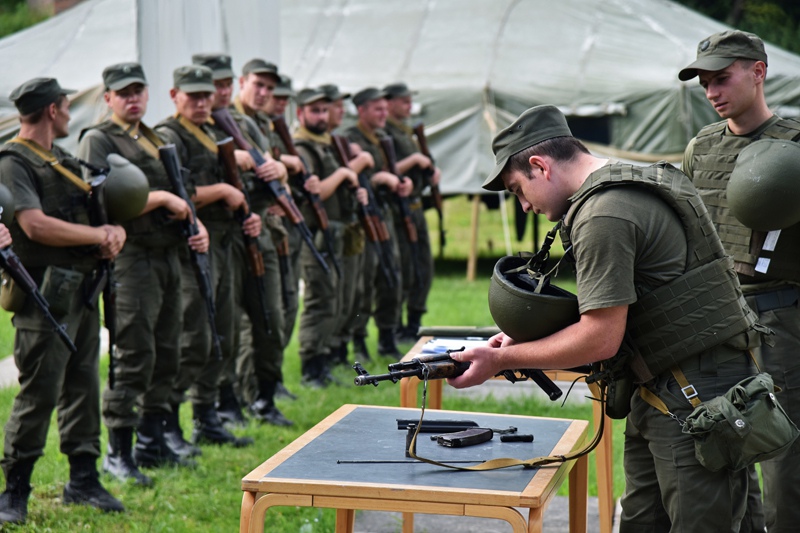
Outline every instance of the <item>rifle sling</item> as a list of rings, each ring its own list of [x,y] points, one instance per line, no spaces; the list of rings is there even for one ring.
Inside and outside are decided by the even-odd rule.
[[[7,142],[21,144],[27,148],[52,167],[69,181],[84,192],[88,194],[91,190],[91,186],[61,164],[58,160],[50,151],[46,150],[33,141],[19,137],[15,137]]]
[[[147,154],[156,159],[160,159],[158,148],[165,145],[150,128],[140,122],[138,126],[127,123],[112,113],[111,121],[121,127],[125,133],[129,135]]]
[[[191,134],[207,149],[215,155],[218,155],[218,148],[215,141],[199,127],[181,115],[177,114],[175,115],[181,125],[185,129]]]

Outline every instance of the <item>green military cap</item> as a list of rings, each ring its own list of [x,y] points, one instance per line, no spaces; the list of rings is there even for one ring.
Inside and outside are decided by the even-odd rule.
[[[27,115],[37,111],[57,101],[61,95],[74,94],[74,90],[63,89],[55,78],[34,78],[24,83],[13,90],[8,98],[14,103],[21,115]]]
[[[696,61],[680,71],[678,76],[681,81],[687,81],[698,75],[698,70],[718,71],[726,68],[738,59],[751,59],[768,63],[763,41],[754,34],[736,30],[729,30],[714,34],[703,40],[698,44]]]
[[[386,98],[387,94],[382,90],[380,90],[374,87],[369,87],[358,92],[353,96],[352,101],[357,107],[362,105],[368,102],[380,99]]]
[[[234,74],[231,66],[232,62],[231,57],[225,54],[194,54],[192,57],[192,64],[206,66],[212,70],[214,81],[233,78]]]
[[[558,137],[573,136],[565,117],[554,105],[541,105],[529,109],[524,112],[509,126],[496,135],[492,143],[492,149],[496,157],[496,165],[492,172],[482,185],[484,189],[492,191],[500,191],[505,189],[501,176],[504,169],[510,157],[530,147],[550,139]]]
[[[406,83],[400,82],[390,84],[384,87],[383,90],[387,95],[387,99],[404,97],[411,96],[417,93],[416,91],[411,91]]]
[[[280,76],[278,73],[278,68],[275,64],[256,58],[247,62],[243,67],[243,76],[251,73],[258,74],[265,74],[273,76],[276,81],[280,81]]]
[[[317,102],[321,100],[329,101],[329,99],[326,94],[326,93],[319,89],[313,88],[306,88],[301,90],[298,94],[296,99],[298,105],[303,106],[311,104]]]
[[[200,65],[190,65],[176,68],[173,73],[174,87],[179,90],[187,93],[208,92],[213,93],[217,90],[213,84],[213,73],[210,68]]]
[[[285,75],[279,75],[279,80],[273,92],[273,96],[282,97],[290,97],[294,96],[294,92],[292,88],[292,82],[291,78]]]
[[[132,62],[113,64],[105,68],[102,74],[104,84],[106,89],[117,91],[135,83],[148,85],[141,64]]]
[[[352,95],[349,93],[341,93],[337,85],[333,84],[325,84],[321,86],[320,85],[319,90],[323,91],[328,99],[332,102],[348,98]]]

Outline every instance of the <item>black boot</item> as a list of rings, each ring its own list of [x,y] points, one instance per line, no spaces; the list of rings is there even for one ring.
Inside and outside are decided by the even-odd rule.
[[[125,512],[123,505],[106,490],[99,481],[94,457],[87,454],[69,456],[70,470],[70,480],[65,486],[63,492],[63,503],[68,504],[75,504],[92,506],[106,512]]]
[[[397,335],[397,341],[405,343],[415,343],[419,338],[418,333],[421,323],[422,313],[414,312],[408,311],[408,322],[406,326],[400,328]]]
[[[357,360],[362,361],[367,361],[371,360],[370,354],[367,348],[366,343],[366,337],[362,336],[354,336],[353,341],[353,350]]]
[[[224,428],[213,405],[209,404],[198,405],[193,405],[194,426],[192,441],[196,444],[206,443],[220,445],[231,445],[237,448],[249,446],[254,443],[253,439],[249,437],[245,437],[239,438],[234,435]]]
[[[219,400],[216,405],[216,410],[219,418],[223,424],[235,427],[242,427],[246,426],[247,422],[242,412],[242,409],[234,391],[233,385],[224,385],[219,387]]]
[[[31,492],[30,480],[33,467],[36,459],[25,459],[16,462],[6,470],[6,489],[0,496],[0,525],[5,524],[21,524],[25,523],[27,515],[27,505],[29,496]]]
[[[172,451],[165,441],[164,433],[165,415],[160,413],[144,413],[137,429],[137,440],[133,454],[136,464],[141,467],[155,468],[169,466],[193,467],[197,465],[191,460],[182,458]]]
[[[402,358],[402,354],[399,350],[396,344],[394,330],[389,328],[379,330],[378,353],[383,356],[388,356],[398,360]]]
[[[276,388],[276,382],[266,381],[259,381],[259,393],[255,402],[249,406],[250,413],[257,421],[274,425],[287,427],[295,424],[286,418],[275,405],[274,399]]]
[[[340,345],[335,348],[331,348],[331,357],[334,364],[340,364],[345,366],[349,366],[348,353],[348,345],[346,341],[342,341]]]
[[[302,375],[301,384],[315,388],[324,388],[331,384],[338,384],[338,382],[330,373],[328,366],[328,355],[317,355],[302,363]]]
[[[153,485],[152,479],[140,472],[133,458],[132,452],[133,428],[129,427],[115,428],[109,429],[109,435],[108,452],[102,463],[102,470],[120,481],[124,482],[132,478],[136,485],[148,487]]]
[[[198,456],[202,454],[201,450],[184,439],[179,419],[179,405],[172,405],[172,412],[165,416],[164,429],[164,440],[168,448],[177,456],[185,459]]]
[[[291,400],[296,400],[297,396],[287,389],[282,381],[278,381],[276,384],[275,397],[279,398],[283,398]]]

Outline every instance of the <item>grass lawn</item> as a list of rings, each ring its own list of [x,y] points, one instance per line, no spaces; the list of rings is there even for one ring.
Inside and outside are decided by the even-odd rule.
[[[252,424],[239,432],[256,438],[255,446],[239,450],[206,446],[195,470],[148,470],[157,483],[153,489],[140,489],[103,478],[106,486],[126,505],[128,512],[122,515],[107,515],[91,509],[61,505],[60,497],[69,472],[67,459],[59,452],[55,416],[51,424],[45,456],[37,462],[32,481],[34,489],[30,502],[28,524],[17,530],[65,532],[78,531],[233,531],[237,529],[242,495],[239,482],[243,476],[343,404],[348,403],[399,406],[399,387],[386,383],[378,387],[356,387],[351,385],[354,374],[350,368],[338,367],[334,373],[344,385],[309,391],[300,385],[300,368],[295,337],[287,349],[284,370],[286,385],[300,397],[295,401],[279,400],[279,406],[295,426],[288,429]],[[460,325],[483,326],[492,324],[486,300],[493,259],[489,248],[498,256],[498,240],[502,234],[499,212],[481,211],[480,256],[477,279],[472,284],[465,281],[465,260],[468,248],[470,203],[465,197],[448,199],[445,206],[448,240],[445,259],[437,262],[437,274],[429,300],[429,312],[424,319],[425,325]],[[528,397],[499,401],[491,397],[478,401],[448,396],[446,386],[443,407],[448,409],[548,416],[591,420],[590,405],[564,408]],[[270,531],[311,533],[333,531],[335,514],[332,510],[285,507],[270,510]],[[622,492],[622,423],[617,421],[614,427],[616,444],[614,461],[616,497]],[[0,353],[11,353],[13,333],[7,313],[0,316]],[[0,389],[0,421],[6,421],[17,387]],[[377,359],[365,365],[371,373],[385,372],[389,359]],[[184,405],[181,414],[185,434],[192,425],[189,405]],[[515,251],[531,248],[530,226],[522,244],[515,242]],[[596,496],[594,462],[590,458],[590,492]],[[373,328],[368,341],[374,354],[377,335]],[[435,213],[429,210],[429,224],[436,229]],[[559,285],[574,289],[574,283],[560,279]],[[438,252],[438,236],[432,231],[433,248]],[[107,356],[102,361],[103,376],[107,371]],[[103,428],[103,447],[108,436]]]

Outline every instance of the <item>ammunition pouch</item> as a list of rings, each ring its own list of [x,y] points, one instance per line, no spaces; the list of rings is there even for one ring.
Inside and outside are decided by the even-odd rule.
[[[42,283],[40,289],[42,295],[48,303],[51,313],[55,316],[62,316],[67,314],[72,307],[74,298],[79,294],[79,290],[84,280],[84,274],[74,270],[57,267],[50,265],[45,270]]]
[[[346,226],[344,230],[343,241],[344,239],[343,254],[345,256],[354,256],[363,253],[365,248],[365,236],[363,226],[358,222],[354,222]]]
[[[0,307],[9,312],[15,313],[20,311],[23,307],[27,296],[23,289],[19,287],[9,273],[4,271],[0,277]]]
[[[608,417],[614,419],[625,419],[631,410],[631,398],[636,387],[634,375],[629,363],[633,354],[633,349],[627,334],[621,347],[615,357],[596,363],[592,366],[592,374],[587,377],[586,383],[599,382],[600,386],[606,388],[605,401],[605,412]]]

